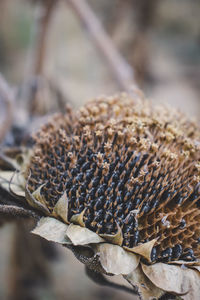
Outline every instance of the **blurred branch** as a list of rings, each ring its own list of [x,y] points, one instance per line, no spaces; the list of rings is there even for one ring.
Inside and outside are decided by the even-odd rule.
[[[85,0],[65,0],[72,8],[80,20],[86,28],[100,52],[104,57],[117,81],[119,86],[122,90],[129,91],[131,85],[136,85],[134,77],[133,70],[124,59],[117,50],[112,41],[105,31],[103,27],[98,19],[95,14]]]
[[[45,64],[47,56],[47,48],[49,33],[51,29],[51,25],[52,15],[58,1],[52,0],[43,0],[39,1],[39,5],[35,22],[36,24],[35,37],[34,41],[33,50],[30,54],[32,63],[32,67],[31,74],[28,81],[24,84],[23,89],[23,95],[24,99],[28,100],[30,104],[29,109],[31,116],[41,116],[53,111],[54,112],[58,110],[63,110],[65,106],[65,99],[69,100],[68,94],[65,98],[58,85],[56,79],[52,78],[47,78],[45,71]]]
[[[13,117],[13,104],[14,98],[13,100],[13,95],[7,83],[1,74],[0,75],[0,101],[4,102],[6,107],[6,111],[2,122],[3,123],[0,128],[0,142],[2,142],[10,128],[11,128]]]
[[[55,0],[45,0],[47,1],[42,1],[41,8],[40,12],[39,13],[37,27],[37,35],[36,40],[37,38],[35,49],[34,66],[34,70],[33,71],[34,75],[40,75],[43,73],[45,56],[46,54],[46,47],[48,35],[48,31],[50,27],[49,25],[51,20],[52,13],[56,2]]]

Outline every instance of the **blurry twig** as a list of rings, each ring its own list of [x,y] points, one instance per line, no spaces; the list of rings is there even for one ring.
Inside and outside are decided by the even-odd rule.
[[[4,102],[6,107],[6,113],[0,129],[0,141],[1,143],[9,130],[12,124],[13,116],[13,101],[14,101],[12,92],[7,83],[1,74],[0,75],[0,100]]]
[[[101,53],[102,53],[114,75],[119,85],[122,90],[129,91],[131,85],[136,85],[134,77],[133,70],[124,59],[117,50],[113,44],[112,41],[105,31],[103,27],[98,19],[95,14],[85,0],[65,0],[70,5],[90,34],[94,42]]]
[[[32,63],[32,70],[29,72],[31,73],[29,79],[24,85],[22,90],[22,94],[24,99],[28,99],[30,104],[28,108],[31,117],[35,116],[37,117],[45,114],[48,112],[57,111],[61,105],[61,110],[63,110],[65,106],[65,101],[64,96],[60,90],[58,85],[56,79],[47,78],[45,71],[45,65],[47,56],[47,43],[51,26],[52,15],[58,1],[52,0],[44,0],[39,2],[39,9],[37,12],[35,23],[36,30],[35,31],[35,37],[34,41],[33,50],[30,54]],[[68,99],[68,95],[66,98]]]
[[[51,19],[52,14],[56,1],[54,0],[47,0],[42,2],[40,13],[38,17],[37,30],[37,35],[36,39],[37,39],[35,48],[34,61],[33,71],[34,75],[40,75],[43,73],[45,56],[46,56],[46,47],[48,34],[49,26]]]

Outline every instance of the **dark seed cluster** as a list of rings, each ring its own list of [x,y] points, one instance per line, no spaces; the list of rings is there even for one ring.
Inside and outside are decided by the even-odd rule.
[[[84,226],[99,234],[115,234],[120,227],[123,235],[123,246],[130,248],[157,238],[157,240],[151,254],[151,262],[177,260],[181,259],[191,261],[200,257],[200,158],[200,131],[195,123],[187,119],[181,114],[165,108],[154,108],[146,101],[133,101],[126,94],[109,98],[103,97],[95,100],[87,104],[76,113],[69,111],[64,115],[57,116],[53,119],[37,134],[34,154],[27,172],[29,176],[29,188],[32,192],[42,185],[41,192],[51,212],[65,191],[69,200],[68,221],[74,215],[82,213]]]

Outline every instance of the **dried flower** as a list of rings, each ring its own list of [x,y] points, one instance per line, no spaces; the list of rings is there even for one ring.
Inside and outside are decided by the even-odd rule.
[[[33,153],[29,154],[28,159],[19,166],[19,172],[12,178],[10,186],[16,194],[26,197],[28,203],[43,212],[47,217],[42,218],[33,232],[47,239],[63,244],[75,251],[77,246],[86,246],[94,251],[92,257],[88,257],[81,253],[79,247],[76,254],[82,262],[91,268],[106,274],[122,274],[138,291],[143,299],[157,299],[166,292],[171,292],[185,299],[198,299],[200,292],[199,275],[200,255],[200,192],[199,188],[200,176],[200,132],[197,124],[189,120],[182,114],[163,107],[154,109],[147,101],[135,101],[125,94],[118,96],[104,97],[91,101],[75,113],[71,111],[64,115],[57,115],[36,134]],[[7,176],[7,183],[11,175],[11,171]],[[184,264],[188,268],[181,268]]]

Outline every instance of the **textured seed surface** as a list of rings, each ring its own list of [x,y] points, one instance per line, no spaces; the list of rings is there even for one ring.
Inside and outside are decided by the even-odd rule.
[[[152,262],[182,259],[187,260],[194,260],[200,257],[200,130],[196,123],[187,119],[184,115],[175,111],[161,107],[154,108],[146,101],[135,101],[125,95],[110,97],[104,97],[91,101],[75,113],[68,111],[63,115],[56,115],[35,137],[36,141],[33,156],[26,175],[30,175],[28,185],[31,192],[35,191],[39,186],[44,184],[41,190],[51,211],[61,196],[66,191],[69,201],[68,219],[84,210],[83,220],[86,227],[100,234],[116,234],[118,224],[123,234],[123,245],[130,248],[157,238],[157,242],[152,250],[151,256]]]

